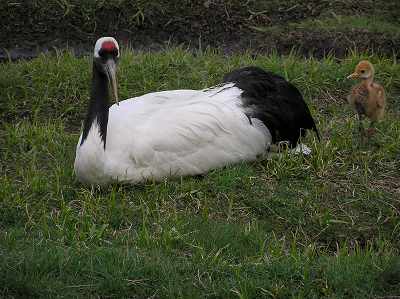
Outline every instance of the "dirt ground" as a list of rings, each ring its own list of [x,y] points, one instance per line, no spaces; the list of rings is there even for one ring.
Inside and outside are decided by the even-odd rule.
[[[400,35],[374,32],[362,29],[328,31],[315,28],[294,28],[288,24],[314,19],[321,19],[338,15],[356,15],[383,18],[400,26],[400,1],[373,1],[369,0],[317,1],[229,1],[218,0],[198,1],[158,1],[139,8],[140,1],[131,1],[138,5],[125,6],[129,1],[120,1],[120,6],[100,6],[96,7],[81,5],[60,6],[60,2],[34,0],[18,3],[7,0],[0,5],[0,60],[36,57],[40,53],[59,49],[70,48],[78,55],[89,53],[92,49],[94,41],[100,36],[109,35],[115,36],[121,42],[139,50],[161,50],[167,45],[182,45],[192,49],[204,48],[208,46],[221,49],[226,54],[239,51],[250,51],[255,54],[276,51],[281,54],[287,54],[293,49],[306,56],[321,57],[328,53],[341,57],[345,56],[349,50],[356,49],[361,51],[368,50],[379,54],[399,57]]]

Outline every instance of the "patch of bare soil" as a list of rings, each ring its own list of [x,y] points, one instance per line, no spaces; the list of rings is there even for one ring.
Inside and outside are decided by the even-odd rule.
[[[285,55],[295,48],[299,54],[320,57],[328,53],[341,57],[345,56],[350,49],[367,50],[384,55],[394,55],[399,56],[400,38],[382,34],[360,30],[337,32],[330,32],[311,28],[294,30],[286,26],[290,23],[308,19],[324,18],[333,14],[362,15],[383,15],[390,20],[398,23],[400,12],[400,0],[377,1],[361,0],[323,1],[257,1],[220,0],[194,1],[171,1],[161,0],[149,5],[142,10],[138,10],[136,1],[120,1],[124,7],[113,6],[95,7],[79,4],[61,7],[59,1],[45,1],[35,0],[18,3],[20,1],[6,1],[0,4],[0,60],[36,57],[39,53],[59,49],[70,48],[78,55],[90,53],[96,39],[101,36],[112,35],[124,44],[129,44],[132,48],[142,50],[161,50],[167,45],[184,45],[191,49],[203,48],[207,46],[220,49],[225,53],[248,51],[256,53],[267,53],[274,51]],[[280,29],[269,32],[260,32],[251,28],[276,26]]]

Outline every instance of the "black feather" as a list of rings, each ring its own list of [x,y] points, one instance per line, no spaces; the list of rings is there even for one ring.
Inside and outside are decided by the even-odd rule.
[[[235,86],[243,90],[242,97],[243,105],[249,113],[248,117],[260,119],[266,125],[270,131],[274,142],[289,141],[291,147],[295,147],[300,137],[304,137],[307,129],[315,130],[318,140],[321,140],[313,118],[301,94],[297,88],[282,77],[254,66],[249,66],[232,71],[224,76],[223,81],[235,83]]]
[[[99,70],[100,66],[94,61],[93,66],[92,88],[90,100],[87,114],[84,123],[81,144],[82,145],[86,139],[92,125],[93,121],[97,120],[99,127],[100,134],[105,150],[106,143],[107,129],[109,110],[109,87],[108,80],[105,74]]]

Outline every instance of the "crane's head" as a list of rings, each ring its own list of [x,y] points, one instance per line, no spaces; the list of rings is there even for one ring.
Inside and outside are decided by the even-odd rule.
[[[368,61],[364,60],[358,63],[353,73],[348,76],[347,78],[350,79],[356,79],[358,78],[363,79],[367,79],[373,77],[374,73],[374,68],[372,64]]]
[[[102,37],[97,40],[95,45],[94,52],[94,66],[98,71],[106,76],[108,80],[111,90],[111,94],[118,105],[118,97],[116,75],[116,68],[118,60],[120,55],[120,51],[119,46],[116,40],[112,37]]]

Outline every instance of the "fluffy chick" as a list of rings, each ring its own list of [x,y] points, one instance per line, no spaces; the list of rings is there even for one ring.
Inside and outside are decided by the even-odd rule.
[[[346,78],[351,79],[361,79],[360,83],[352,87],[350,95],[347,97],[348,101],[356,112],[357,112],[359,120],[359,129],[362,138],[364,130],[362,122],[365,115],[370,120],[370,127],[367,132],[370,134],[374,133],[373,125],[378,121],[384,117],[386,102],[385,90],[382,86],[374,81],[374,66],[368,61],[364,60],[359,62],[355,69],[355,71]]]

